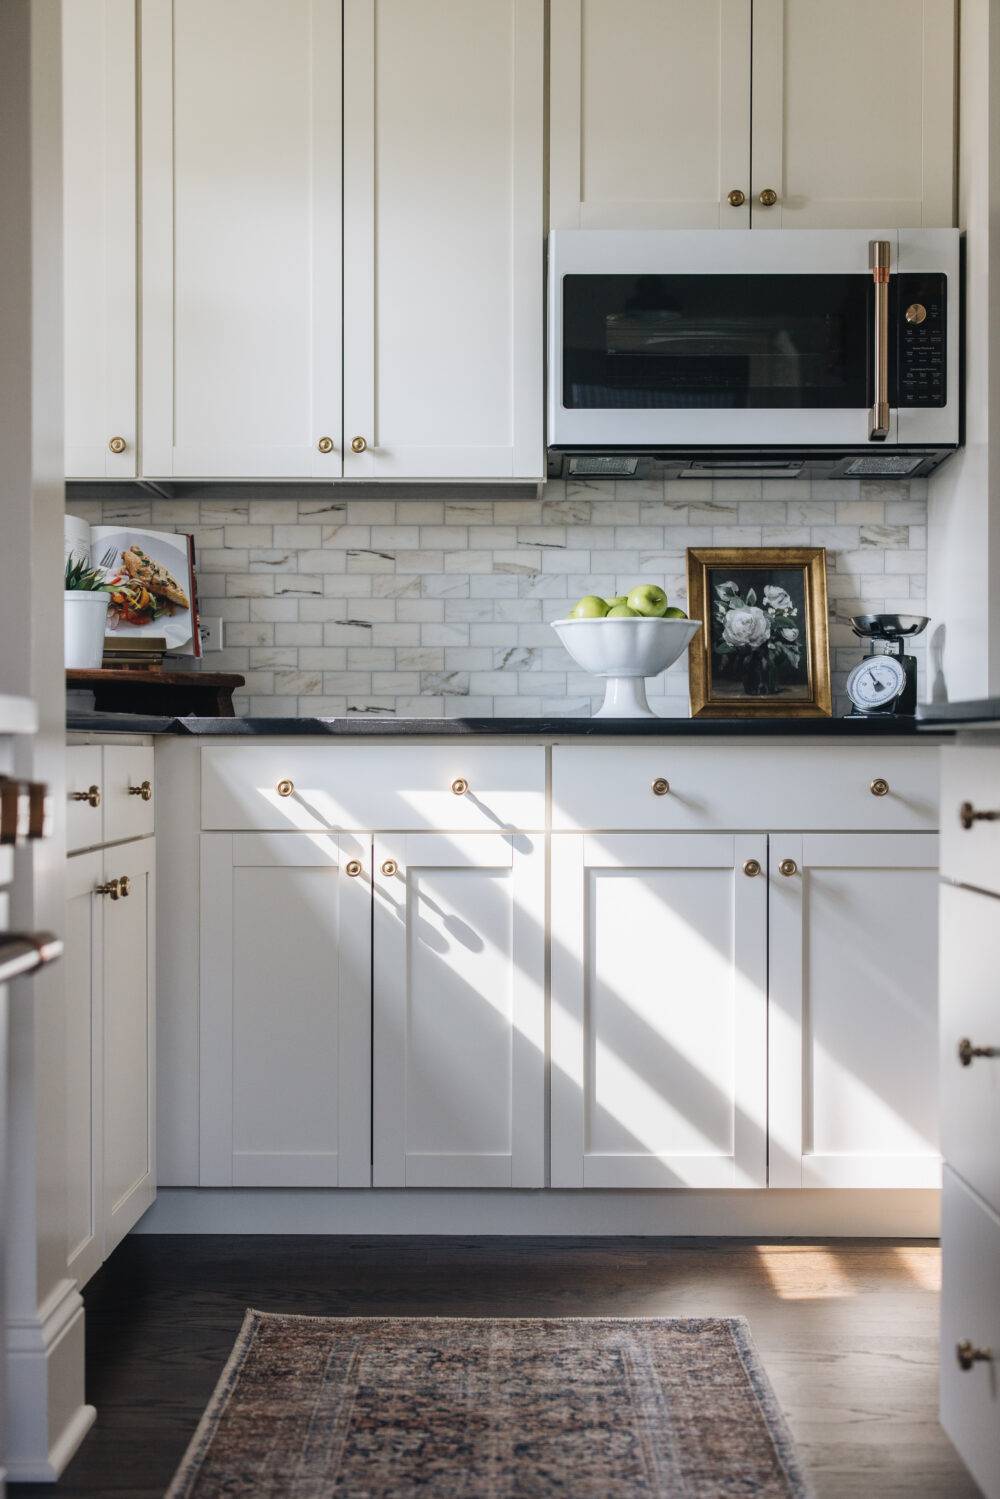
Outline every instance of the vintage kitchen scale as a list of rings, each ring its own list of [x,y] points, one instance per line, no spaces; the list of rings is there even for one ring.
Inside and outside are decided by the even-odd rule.
[[[851,716],[881,716],[914,717],[917,699],[917,658],[904,652],[905,641],[923,632],[929,622],[929,617],[898,614],[867,614],[851,617],[851,624],[855,635],[870,642],[869,654],[850,671],[845,688],[853,704]]]

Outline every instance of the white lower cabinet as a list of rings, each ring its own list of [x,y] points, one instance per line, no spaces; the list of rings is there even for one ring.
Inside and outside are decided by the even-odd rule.
[[[65,936],[66,1007],[66,1097],[68,1165],[68,1269],[83,1285],[155,1199],[154,1075],[155,1013],[154,1005],[155,841],[144,838],[73,856],[68,861]]]
[[[559,1187],[762,1187],[766,1185],[766,837],[761,834],[647,834],[555,835],[552,840],[552,1185]]]
[[[969,1188],[948,1164],[945,1168],[942,1202],[942,1282],[940,1358],[940,1416],[942,1425],[987,1499],[1000,1499],[1000,1382],[997,1377],[997,1361],[1000,1357],[1000,1217]]]

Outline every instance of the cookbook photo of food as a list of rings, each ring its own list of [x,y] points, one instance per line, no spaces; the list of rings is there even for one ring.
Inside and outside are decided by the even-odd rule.
[[[182,533],[165,533],[142,528],[122,526],[91,526],[79,517],[66,516],[66,553],[83,558],[102,575],[102,585],[108,592],[107,638],[127,636],[163,637],[168,655],[202,655],[196,603],[193,537]]]

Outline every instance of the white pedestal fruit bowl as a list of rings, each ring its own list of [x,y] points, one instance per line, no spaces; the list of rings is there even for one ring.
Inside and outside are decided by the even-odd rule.
[[[605,698],[594,716],[623,718],[656,717],[647,701],[645,679],[658,676],[676,661],[701,627],[701,622],[696,620],[650,617],[566,619],[554,621],[552,626],[566,650],[581,669],[605,678]]]

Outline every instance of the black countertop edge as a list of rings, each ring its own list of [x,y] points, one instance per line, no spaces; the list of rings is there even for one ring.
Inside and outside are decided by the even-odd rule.
[[[917,716],[918,729],[927,731],[954,730],[961,727],[977,727],[1000,728],[1000,697],[976,700],[918,705]]]
[[[155,718],[124,714],[76,713],[67,716],[67,729],[74,732],[157,734],[240,737],[313,736],[368,738],[511,736],[535,736],[549,738],[609,737],[636,738],[834,738],[842,740],[914,736],[918,731],[916,720],[885,718],[743,719],[632,719],[549,717],[527,718],[407,718],[351,716],[332,718],[207,717]]]

